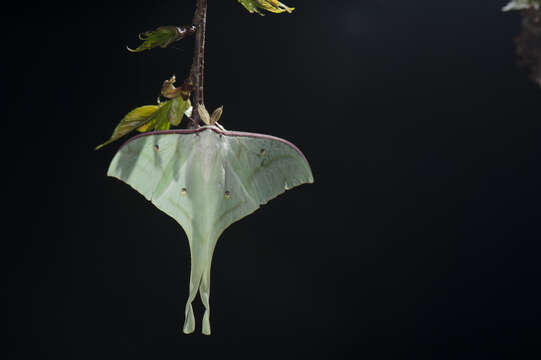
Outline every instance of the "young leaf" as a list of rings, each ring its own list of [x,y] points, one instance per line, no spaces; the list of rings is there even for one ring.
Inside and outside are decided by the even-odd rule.
[[[124,117],[116,127],[113,132],[109,140],[95,148],[97,150],[108,144],[113,142],[123,136],[136,129],[141,127],[150,122],[151,122],[155,114],[159,108],[159,106],[153,105],[148,105],[146,106],[138,107],[130,112],[126,115]]]
[[[149,122],[142,126],[137,128],[136,130],[141,133],[148,132],[146,131],[150,131],[154,128],[155,124],[155,121],[149,121]]]
[[[251,13],[256,13],[262,16],[265,14],[258,9],[262,9],[274,13],[279,13],[286,12],[291,13],[294,9],[287,6],[276,0],[237,0],[242,5]]]
[[[514,10],[519,10],[532,8],[537,10],[541,8],[541,0],[512,0],[501,10],[505,11]]]
[[[169,121],[165,121],[167,122],[163,122],[158,126],[156,126],[155,131],[160,131],[169,130],[171,125]]]
[[[180,96],[172,100],[169,100],[158,105],[149,105],[136,108],[127,114],[120,122],[115,129],[110,139],[94,149],[97,150],[113,142],[136,129],[140,132],[145,132],[155,130],[169,130],[171,125],[175,126],[179,125],[185,112],[190,108],[190,100],[185,100]]]
[[[174,126],[178,126],[181,122],[184,115],[191,105],[189,99],[185,100],[182,96],[179,96],[170,101],[172,101],[171,107],[168,113],[168,117],[170,124]]]
[[[174,74],[170,79],[163,82],[161,91],[161,95],[168,99],[172,99],[181,95],[184,99],[188,99],[193,88],[193,83],[189,78],[184,81],[180,88],[176,88],[174,85],[177,79]]]
[[[153,117],[152,121],[154,122],[155,126],[154,125],[154,130],[168,130],[170,127],[169,117],[168,115],[171,108],[172,102],[172,100],[169,100],[160,104],[158,109]]]
[[[196,32],[196,27],[192,25],[179,27],[171,26],[163,26],[159,27],[153,31],[148,31],[139,35],[139,39],[144,42],[134,50],[128,47],[129,52],[139,52],[157,47],[165,48],[174,42],[182,39]]]
[[[183,99],[182,95],[171,100],[161,103],[159,108],[153,116],[147,127],[144,131],[154,130],[156,131],[169,130],[172,124],[174,126],[179,126],[185,113],[187,112],[191,105],[189,99]]]

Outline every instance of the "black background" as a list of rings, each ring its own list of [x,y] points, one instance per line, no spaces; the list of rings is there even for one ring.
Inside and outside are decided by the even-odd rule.
[[[4,97],[4,177],[8,216],[3,243],[9,360],[36,357],[49,359],[326,358],[486,358],[539,355],[540,311],[539,153],[541,88],[527,79],[527,71],[517,66],[513,38],[520,33],[520,13],[500,13],[505,1],[458,0],[450,1],[288,1],[298,8],[293,15],[251,16],[233,0],[209,1],[207,39],[206,106],[210,109],[225,105],[221,123],[228,129],[265,133],[291,140],[304,152],[311,164],[316,183],[293,189],[227,229],[214,251],[211,303],[212,337],[200,335],[202,308],[198,298],[194,304],[198,328],[194,335],[181,334],[189,276],[189,251],[186,237],[179,225],[126,185],[105,175],[109,163],[122,140],[96,152],[92,148],[107,139],[120,118],[134,107],[154,103],[162,82],[175,73],[180,80],[188,73],[192,58],[193,39],[183,40],[171,48],[130,55],[124,46],[138,46],[137,33],[163,25],[179,25],[191,22],[195,0],[141,2],[130,1],[81,3],[69,5],[20,3],[16,12],[3,14]]]

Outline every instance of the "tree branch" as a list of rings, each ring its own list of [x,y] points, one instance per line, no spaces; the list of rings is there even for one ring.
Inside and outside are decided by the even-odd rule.
[[[192,23],[197,27],[195,38],[194,55],[190,73],[190,78],[194,86],[193,97],[193,109],[192,116],[194,123],[194,127],[198,127],[201,120],[196,106],[204,104],[204,66],[205,44],[206,19],[207,11],[207,0],[197,0],[197,5]]]

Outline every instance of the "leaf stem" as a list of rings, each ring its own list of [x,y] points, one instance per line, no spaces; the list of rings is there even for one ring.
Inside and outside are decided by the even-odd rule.
[[[207,9],[207,0],[197,0],[197,5],[192,23],[197,27],[195,38],[194,55],[190,73],[190,78],[194,85],[193,97],[194,96],[192,117],[194,122],[194,127],[198,127],[201,120],[197,110],[196,110],[198,105],[204,105],[204,66],[205,44],[206,21]]]

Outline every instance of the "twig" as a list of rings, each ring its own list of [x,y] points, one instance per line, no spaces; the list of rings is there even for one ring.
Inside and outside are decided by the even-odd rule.
[[[197,27],[195,38],[194,55],[190,73],[190,78],[192,81],[194,86],[193,95],[193,105],[194,111],[192,112],[192,116],[194,124],[194,127],[198,127],[201,120],[199,115],[196,109],[199,104],[204,105],[204,66],[205,44],[206,19],[207,11],[207,0],[197,0],[197,5],[192,23]]]

